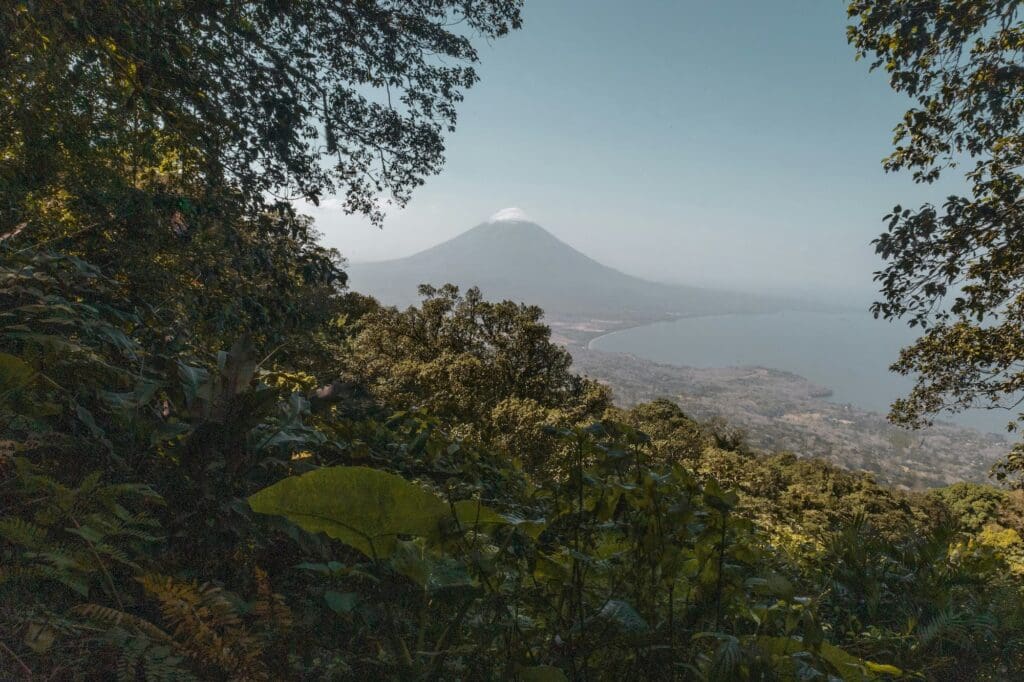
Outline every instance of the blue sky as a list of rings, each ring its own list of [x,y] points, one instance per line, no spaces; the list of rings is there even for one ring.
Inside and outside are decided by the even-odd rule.
[[[880,266],[868,242],[882,229],[882,216],[895,204],[941,199],[943,187],[917,188],[907,176],[885,174],[880,165],[907,100],[890,92],[883,73],[870,74],[846,43],[843,0],[526,0],[523,30],[480,48],[482,79],[462,103],[458,131],[449,137],[446,169],[421,188],[404,211],[392,211],[382,231],[358,217],[344,216],[332,201],[312,212],[326,241],[354,261],[380,260],[409,254],[465,231],[501,208],[518,206],[563,240],[601,261],[640,276],[666,281],[871,300],[871,273]]]

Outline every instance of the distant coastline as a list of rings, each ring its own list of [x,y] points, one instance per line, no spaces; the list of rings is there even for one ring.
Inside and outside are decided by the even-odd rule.
[[[756,366],[701,368],[651,361],[630,353],[590,349],[585,342],[566,345],[573,358],[574,370],[611,387],[616,405],[625,408],[662,397],[677,403],[686,414],[703,421],[720,420],[743,433],[750,447],[766,452],[788,451],[803,457],[821,457],[850,470],[868,472],[881,481],[909,489],[929,488],[965,480],[985,482],[991,465],[1004,456],[1010,447],[1006,437],[940,421],[933,426],[913,432],[889,423],[884,414],[827,399],[827,389],[795,373]]]
[[[879,323],[865,311],[833,311],[780,310],[768,312],[673,316],[638,324],[633,319],[606,326],[605,330],[582,333],[584,325],[577,325],[576,343],[593,352],[624,353],[659,364],[700,369],[731,368],[763,368],[790,373],[822,388],[814,397],[884,415],[892,401],[908,393],[914,385],[914,379],[891,372],[888,367],[898,356],[899,351],[916,337],[914,331],[902,326]],[[951,425],[1003,437],[1007,415],[989,411],[975,410],[944,419]]]

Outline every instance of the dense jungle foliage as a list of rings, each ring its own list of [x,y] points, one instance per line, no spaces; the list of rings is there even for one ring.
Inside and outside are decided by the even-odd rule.
[[[1003,680],[1024,677],[1024,498],[1021,493],[973,483],[909,495],[819,461],[750,452],[736,433],[690,419],[668,400],[620,410],[605,387],[572,373],[568,354],[552,342],[537,307],[485,300],[479,291],[424,287],[421,305],[401,312],[347,290],[340,255],[319,246],[313,226],[282,198],[340,192],[351,209],[379,218],[378,190],[399,203],[438,166],[458,100],[474,81],[472,36],[493,39],[520,25],[518,0],[359,1],[106,0],[56,3],[25,0],[0,6],[0,589],[0,678],[36,680],[816,680]]]

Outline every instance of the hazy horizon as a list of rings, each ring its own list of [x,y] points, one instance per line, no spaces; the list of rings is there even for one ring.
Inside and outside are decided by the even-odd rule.
[[[882,217],[898,200],[940,200],[948,191],[938,186],[916,188],[908,177],[885,175],[879,162],[890,150],[891,130],[906,106],[879,74],[868,74],[845,41],[846,16],[841,4],[794,0],[777,3],[622,3],[569,1],[526,5],[524,29],[481,49],[480,83],[466,95],[456,132],[449,136],[447,162],[441,175],[427,179],[405,210],[391,210],[381,231],[362,218],[343,214],[337,201],[327,198],[320,207],[302,206],[314,217],[327,245],[337,247],[351,263],[371,262],[408,256],[467,231],[501,208],[517,206],[563,241],[607,265],[654,281],[839,299],[866,305],[873,299],[872,273],[881,266],[869,242],[882,230]]]
[[[496,212],[484,220],[464,230],[430,245],[417,252],[391,257],[369,260],[346,259],[346,267],[371,266],[406,260],[416,255],[453,241],[478,227],[491,223],[510,220],[540,225],[531,216],[517,207],[507,207]],[[780,295],[787,295],[810,302],[831,303],[842,309],[852,309],[863,307],[866,313],[868,303],[875,299],[863,291],[859,294],[853,291],[824,293],[812,287],[805,290],[780,288],[776,291],[762,287],[760,293],[776,293]],[[679,279],[652,277],[642,271],[631,271],[627,268],[615,268],[625,274],[655,283],[689,286],[711,290],[731,291],[739,293],[752,293],[753,287],[737,287],[725,282],[705,283]],[[557,239],[602,265],[608,265],[550,229],[546,226],[539,226]],[[349,282],[355,290],[360,290],[360,282]],[[835,294],[839,294],[839,298],[832,298]]]

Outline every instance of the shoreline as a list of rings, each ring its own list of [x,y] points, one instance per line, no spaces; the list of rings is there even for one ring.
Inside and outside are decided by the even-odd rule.
[[[598,341],[630,330],[683,320],[705,318],[746,317],[757,315],[778,315],[790,312],[804,312],[806,311],[779,310],[771,312],[678,315],[642,322],[628,323],[599,332],[582,332],[567,345],[575,345],[589,352],[622,355],[634,358],[639,361],[673,368],[701,370],[736,369],[767,370],[771,372],[791,375],[811,385],[820,386],[821,391],[812,396],[816,400],[822,401],[839,408],[848,408],[877,416],[888,423],[887,414],[881,410],[848,401],[843,402],[832,400],[836,392],[834,387],[818,383],[797,372],[761,364],[702,366],[659,361],[627,351],[604,350],[593,346]],[[1007,433],[990,427],[986,428],[951,421],[947,415],[946,418],[936,418],[933,423],[938,426],[963,430],[987,437],[995,437],[1007,442]],[[851,311],[822,312],[826,315],[851,315]]]
[[[582,344],[586,349],[601,352],[612,352],[594,348],[592,344],[601,339],[634,329],[653,326],[659,324],[691,319],[745,317],[758,316],[779,315],[787,313],[801,313],[812,312],[819,315],[840,315],[859,314],[867,311],[846,310],[824,311],[809,311],[797,309],[784,309],[768,312],[760,311],[741,313],[680,314],[668,316],[663,318],[635,324],[630,324],[615,329],[611,329],[597,333]],[[688,365],[674,365],[678,366],[690,366]],[[764,367],[768,369],[774,368]]]
[[[746,437],[751,448],[765,452],[791,452],[801,457],[823,458],[848,470],[865,471],[893,484],[918,489],[946,485],[963,480],[985,481],[991,466],[1006,454],[1010,445],[1005,437],[941,421],[929,428],[913,431],[889,423],[882,414],[821,398],[815,394],[815,385],[796,374],[762,367],[701,369],[653,362],[629,353],[593,350],[578,345],[571,348],[574,371],[612,387],[615,406],[624,409],[659,398],[667,398],[696,421],[720,419]]]

